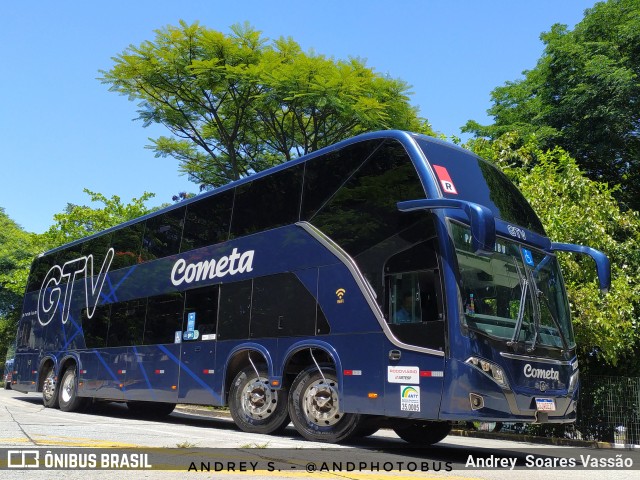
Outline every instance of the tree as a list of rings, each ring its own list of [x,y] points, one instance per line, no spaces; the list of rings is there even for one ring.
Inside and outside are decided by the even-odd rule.
[[[494,89],[491,96],[493,104],[488,112],[494,119],[493,125],[483,126],[471,120],[462,129],[478,136],[496,139],[507,132],[519,132],[521,140],[534,139],[543,150],[559,145],[576,159],[581,169],[593,180],[622,186],[615,194],[635,210],[640,209],[640,0],[610,0],[598,3],[586,11],[584,19],[570,32],[565,25],[555,24],[550,31],[541,35],[545,49],[535,68],[524,72],[524,78]]]
[[[24,291],[31,263],[38,252],[38,243],[35,235],[27,233],[17,224],[0,207],[0,363],[4,363],[4,357],[8,346],[12,343],[16,333],[17,324],[22,306]]]
[[[154,123],[165,125],[172,135],[153,139],[151,147],[158,156],[172,156],[180,162],[180,170],[204,188],[216,187],[362,132],[379,129],[397,128],[432,133],[429,125],[408,102],[409,87],[405,82],[375,73],[361,60],[338,61],[315,53],[304,53],[299,45],[289,37],[271,41],[247,24],[233,26],[229,35],[194,24],[180,23],[179,27],[169,26],[156,32],[155,39],[129,48],[114,58],[114,66],[108,71],[103,71],[101,80],[112,90],[140,102],[139,117],[145,126]]]
[[[615,191],[605,183],[591,180],[580,171],[575,160],[565,151],[558,147],[544,152],[532,142],[524,143],[513,134],[507,134],[494,141],[475,140],[468,145],[480,155],[495,162],[521,190],[541,219],[548,236],[555,241],[588,245],[607,253],[612,265],[612,289],[604,296],[598,290],[594,265],[588,257],[561,253],[559,257],[568,291],[581,363],[583,367],[591,364],[595,371],[599,365],[615,366],[621,358],[632,354],[640,344],[640,327],[637,320],[640,315],[640,215],[634,211],[623,212],[614,196]]]

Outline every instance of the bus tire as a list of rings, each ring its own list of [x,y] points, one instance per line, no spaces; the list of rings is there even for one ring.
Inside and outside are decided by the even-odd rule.
[[[287,390],[283,388],[278,390],[270,388],[266,367],[262,365],[257,365],[259,377],[256,377],[256,372],[252,366],[246,367],[237,374],[231,385],[229,395],[229,405],[231,416],[238,427],[245,432],[268,434],[281,432],[289,423],[289,417],[287,407]]]
[[[289,413],[296,430],[307,439],[320,442],[335,443],[345,441],[357,434],[360,418],[359,414],[342,412],[340,405],[338,383],[336,372],[334,368],[327,366],[321,366],[321,373],[316,366],[311,366],[299,373],[292,385],[289,398]]]
[[[45,408],[58,408],[58,397],[57,384],[56,377],[53,365],[48,365],[43,371],[43,378],[44,378],[42,386],[43,404]]]
[[[129,410],[133,415],[149,418],[160,418],[168,416],[174,411],[176,404],[174,403],[155,402],[139,401],[130,401],[126,403]]]
[[[88,399],[77,396],[78,384],[78,379],[75,366],[66,369],[62,377],[62,379],[58,387],[58,401],[60,410],[67,412],[81,411],[86,405]]]
[[[415,422],[406,423],[401,426],[394,428],[395,433],[401,438],[409,443],[423,445],[431,445],[437,443],[445,438],[451,432],[451,425],[449,422],[433,421],[417,421]]]

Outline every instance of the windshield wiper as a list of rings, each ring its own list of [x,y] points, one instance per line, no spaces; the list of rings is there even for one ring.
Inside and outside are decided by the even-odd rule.
[[[507,346],[515,346],[521,330],[525,312],[525,307],[527,292],[528,294],[529,283],[525,275],[523,275],[517,260],[514,256],[513,258],[515,267],[518,275],[521,288],[521,295],[519,307],[514,333],[511,340],[507,342]]]
[[[531,353],[535,350],[540,329],[540,318],[541,320],[540,306],[538,300],[539,297],[542,293],[538,288],[532,271],[525,267],[525,271],[527,274],[529,283],[531,284],[531,294],[532,306],[533,326],[534,334],[531,345],[528,349],[527,347],[527,352]]]
[[[558,320],[554,314],[549,302],[549,300],[545,293],[539,290],[539,297],[542,298],[551,318],[557,329],[560,338],[564,348],[567,352],[569,349],[568,343],[562,330],[560,324]]]

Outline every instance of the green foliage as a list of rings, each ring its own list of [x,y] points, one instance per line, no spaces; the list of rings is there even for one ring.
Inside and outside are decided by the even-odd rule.
[[[289,37],[271,41],[249,25],[234,25],[229,35],[197,25],[179,24],[156,31],[155,39],[127,49],[115,58],[111,70],[102,72],[102,80],[114,91],[140,101],[139,118],[144,124],[159,123],[167,127],[171,135],[154,139],[151,147],[158,156],[172,156],[180,162],[180,169],[204,188],[216,187],[250,174],[365,131],[394,128],[433,133],[426,120],[418,118],[417,109],[408,104],[409,86],[404,82],[376,73],[361,60],[338,61],[312,52],[306,53]]]
[[[493,105],[487,112],[494,117],[494,125],[484,126],[470,120],[462,130],[495,140],[507,132],[518,132],[523,141],[535,140],[536,144],[543,149],[561,146],[575,158],[583,171],[592,179],[622,186],[614,193],[632,208],[640,210],[640,48],[640,0],[610,0],[598,3],[586,12],[584,19],[570,32],[565,25],[555,25],[541,37],[546,47],[535,68],[524,72],[524,78],[497,88],[492,92]]]
[[[22,306],[22,299],[31,263],[39,248],[36,236],[25,232],[0,208],[0,357],[3,362],[7,347],[11,344],[15,335],[17,324]]]
[[[615,191],[605,183],[590,180],[581,172],[573,158],[565,151],[559,148],[543,151],[530,142],[520,147],[521,142],[516,135],[506,135],[493,142],[475,139],[470,145],[476,152],[493,161],[516,183],[541,219],[548,236],[555,241],[587,245],[606,252],[612,264],[612,289],[604,296],[598,290],[594,264],[588,257],[562,253],[560,259],[570,299],[576,337],[583,365],[595,359],[613,365],[636,346],[640,338],[638,323],[640,307],[640,216],[634,211],[622,211],[614,196]]]
[[[123,204],[119,196],[109,198],[84,188],[84,192],[88,194],[92,202],[102,203],[102,208],[94,208],[87,206],[68,204],[64,212],[54,215],[55,224],[41,236],[41,240],[48,250],[69,242],[82,238],[144,215],[152,211],[144,205],[155,194],[145,192],[140,198],[133,198],[130,204]]]

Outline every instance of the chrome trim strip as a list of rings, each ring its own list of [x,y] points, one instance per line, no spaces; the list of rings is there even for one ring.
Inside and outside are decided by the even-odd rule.
[[[536,357],[521,355],[514,354],[506,352],[500,352],[500,355],[503,357],[515,360],[520,360],[530,362],[534,362],[550,364],[559,365],[571,365],[575,361],[575,357],[571,360],[567,361],[563,361],[545,358]]]
[[[348,268],[354,279],[360,288],[363,295],[377,319],[385,334],[392,344],[398,347],[408,350],[444,357],[444,351],[404,344],[394,337],[375,299],[375,294],[369,283],[360,271],[355,262],[342,248],[322,232],[307,221],[300,221],[295,224],[302,228],[332,253]]]

